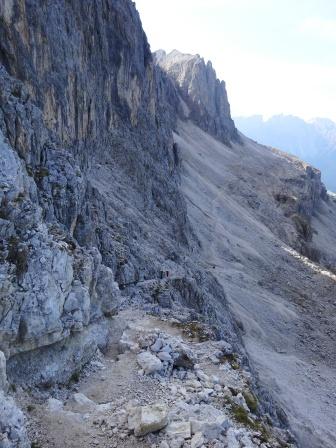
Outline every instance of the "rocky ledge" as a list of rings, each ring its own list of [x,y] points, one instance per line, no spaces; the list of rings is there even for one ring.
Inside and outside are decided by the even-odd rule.
[[[251,388],[251,375],[244,367],[240,356],[227,341],[216,338],[211,327],[202,322],[191,320],[190,310],[179,309],[179,318],[174,317],[166,308],[159,317],[137,311],[137,317],[131,309],[120,312],[119,318],[121,339],[114,338],[116,350],[110,349],[105,355],[99,354],[74,381],[70,389],[56,387],[47,394],[39,390],[15,392],[22,406],[30,415],[29,432],[35,446],[43,446],[56,440],[60,447],[70,435],[70,431],[76,432],[78,446],[124,447],[193,448],[209,447],[218,448],[269,448],[294,447],[290,433],[272,426],[261,410],[259,403]]]

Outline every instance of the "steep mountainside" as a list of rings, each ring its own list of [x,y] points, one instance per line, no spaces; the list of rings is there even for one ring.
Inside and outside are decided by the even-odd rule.
[[[235,118],[236,126],[246,135],[264,144],[276,147],[295,155],[317,167],[322,171],[322,178],[328,188],[332,191],[336,191],[336,124],[330,120],[321,118],[317,118],[308,122],[294,116],[288,116],[278,115],[270,118],[264,121],[261,116],[247,117],[239,117]]]
[[[243,338],[251,363],[264,385],[273,392],[284,408],[302,447],[335,447],[334,419],[336,404],[332,391],[335,387],[335,297],[335,251],[326,248],[334,248],[336,241],[334,226],[336,215],[336,203],[331,199],[327,202],[319,201],[319,188],[313,179],[314,173],[309,166],[242,137],[244,145],[235,145],[229,148],[216,141],[193,124],[181,122],[174,137],[183,155],[183,190],[188,202],[188,214],[202,244],[202,262],[205,269],[210,269],[225,289],[232,311],[242,328]],[[316,247],[332,269],[331,271],[301,255],[309,233],[311,259]],[[296,212],[304,206],[306,219]],[[306,201],[316,196],[316,201]],[[299,239],[296,226],[299,225]]]
[[[159,90],[160,76],[152,63],[151,55],[137,13],[129,2],[89,3],[59,1],[44,7],[44,2],[14,2],[11,9],[7,9],[1,25],[1,59],[4,65],[2,70],[1,129],[6,142],[2,144],[4,174],[8,177],[2,195],[2,218],[10,223],[4,230],[3,258],[8,262],[2,264],[4,278],[13,279],[2,294],[11,297],[3,311],[3,348],[9,357],[65,339],[72,332],[111,312],[118,302],[118,293],[114,278],[122,285],[142,277],[155,277],[165,258],[174,257],[175,244],[187,245],[188,228],[184,201],[178,189],[175,158],[169,118],[160,109]],[[155,252],[155,243],[163,249]],[[17,262],[17,253],[22,254]],[[15,373],[18,368],[15,358]],[[92,16],[92,22],[85,19]]]
[[[225,293],[211,274],[199,269],[197,261],[197,243],[188,221],[184,199],[179,189],[179,158],[172,131],[176,119],[173,100],[178,98],[173,85],[154,63],[135,7],[129,0],[82,2],[17,1],[0,3],[0,63],[1,192],[0,337],[2,386],[6,391],[9,383],[13,385],[49,387],[57,382],[67,382],[92,356],[98,347],[104,348],[113,334],[113,316],[120,305],[147,303],[147,307],[168,306],[188,306],[218,326],[217,334],[236,344],[239,340],[226,305]],[[24,446],[28,444],[23,427],[23,417],[10,400],[4,401],[1,394],[1,430],[4,442]],[[170,278],[160,287],[161,272],[170,272]],[[153,281],[145,291],[136,285],[140,282]]]
[[[168,54],[161,50],[154,54],[157,63],[167,74],[174,84],[176,88],[181,101],[180,114],[182,117],[190,119],[196,123],[204,130],[229,145],[231,141],[235,141],[239,139],[238,134],[230,114],[230,106],[228,101],[226,89],[224,81],[218,79],[210,61],[206,64],[203,58],[198,55],[183,54],[176,50]]]
[[[231,118],[225,85],[217,79],[211,65],[198,56],[159,52],[152,56],[136,9],[130,0],[54,0],[0,0],[0,447],[74,447],[100,445],[106,447],[159,446],[163,448],[209,446],[281,448],[296,446],[290,426],[305,446],[310,421],[306,407],[288,402],[294,391],[293,375],[314,358],[317,376],[327,362],[331,373],[334,361],[331,344],[334,334],[330,313],[333,305],[335,260],[334,199],[327,195],[318,170],[297,160],[250,142],[238,133]],[[333,446],[329,418],[319,419],[318,406],[328,406],[332,416],[335,401],[316,384],[314,397],[317,433],[310,446]],[[312,391],[302,383],[298,400],[305,400]],[[277,348],[288,347],[288,355],[279,361]],[[279,362],[288,362],[288,373],[280,376]],[[103,376],[92,373],[105,368]]]

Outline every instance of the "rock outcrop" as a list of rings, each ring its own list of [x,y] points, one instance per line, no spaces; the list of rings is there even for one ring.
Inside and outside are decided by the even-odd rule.
[[[182,103],[180,115],[186,119],[190,119],[207,132],[229,145],[231,141],[239,141],[239,136],[230,113],[230,107],[225,86],[225,82],[218,79],[210,61],[206,62],[198,55],[183,54],[176,50],[166,54],[163,50],[159,50],[154,54],[156,62],[167,74],[176,87]]]
[[[113,313],[118,303],[119,289],[115,281],[124,284],[146,276],[153,277],[161,265],[160,256],[153,256],[151,240],[155,237],[169,255],[176,240],[186,245],[188,229],[184,202],[178,188],[171,128],[160,101],[160,74],[154,65],[138,15],[130,1],[79,3],[54,2],[46,8],[39,2],[16,1],[1,3],[1,96],[0,100],[1,154],[1,236],[2,240],[1,289],[1,347],[9,361],[9,371],[13,362],[17,373],[19,362],[18,355],[58,343],[73,335],[76,339],[83,328]],[[77,356],[81,359],[83,341],[79,340]],[[153,228],[153,216],[158,220]],[[57,372],[50,372],[50,380]],[[157,236],[149,235],[153,229]]]
[[[15,81],[1,69],[1,118],[0,122],[1,182],[1,280],[1,349],[9,360],[15,355],[56,343],[81,330],[94,320],[102,318],[117,305],[118,293],[114,283],[114,276],[111,270],[101,265],[102,258],[96,248],[81,249],[72,237],[70,219],[75,216],[84,191],[84,179],[72,155],[55,145],[43,123],[39,109],[29,100],[22,84]],[[108,302],[104,302],[103,295],[97,295],[96,287],[105,282],[109,283],[111,293]]]

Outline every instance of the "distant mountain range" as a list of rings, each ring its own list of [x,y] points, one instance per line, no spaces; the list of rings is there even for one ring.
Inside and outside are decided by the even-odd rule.
[[[266,145],[273,146],[295,155],[321,170],[323,180],[329,190],[336,192],[336,123],[328,119],[318,118],[312,120],[308,122],[295,116],[280,115],[274,116],[265,121],[261,115],[246,117],[236,117],[235,122],[238,129],[250,138]]]

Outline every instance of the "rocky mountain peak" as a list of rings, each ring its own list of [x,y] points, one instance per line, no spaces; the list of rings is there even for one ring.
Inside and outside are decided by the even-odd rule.
[[[185,104],[183,108],[185,117],[190,119],[207,132],[227,144],[238,139],[238,134],[231,116],[229,104],[226,89],[225,82],[218,79],[210,61],[206,62],[200,55],[185,54],[175,50],[167,54],[164,50],[160,50],[155,53],[156,63],[167,73],[174,83],[182,100]]]

